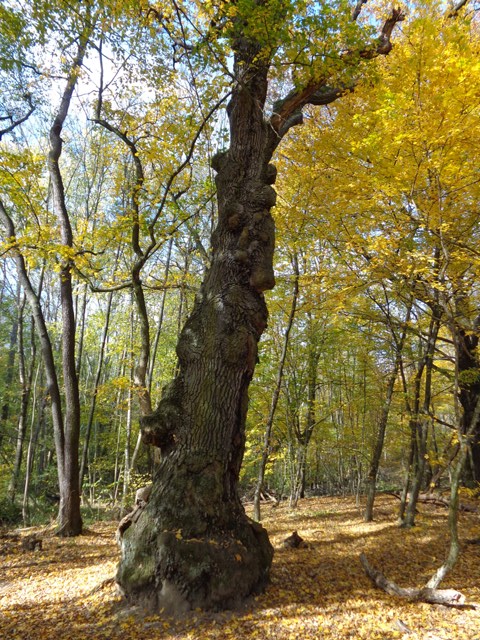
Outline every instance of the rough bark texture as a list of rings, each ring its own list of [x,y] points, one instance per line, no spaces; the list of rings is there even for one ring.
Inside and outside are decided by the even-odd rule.
[[[261,108],[265,101],[267,67],[251,62],[259,52],[248,43],[239,42],[236,65],[243,68],[243,83],[237,86],[230,103],[231,143],[229,151],[214,158],[218,196],[219,220],[212,239],[212,265],[206,276],[193,311],[182,332],[178,343],[179,373],[166,390],[157,411],[142,421],[144,441],[161,448],[163,454],[149,502],[136,523],[125,531],[117,580],[129,600],[154,608],[164,608],[176,614],[195,607],[218,608],[234,607],[249,595],[262,589],[267,584],[273,553],[266,531],[247,517],[237,494],[237,483],[244,450],[248,388],[257,358],[257,343],[267,323],[267,310],[262,292],[274,286],[273,266],[274,224],[270,212],[276,198],[273,187],[276,171],[269,163],[271,155],[270,132]]]
[[[142,419],[143,442],[159,447],[163,453],[149,502],[136,522],[124,532],[117,582],[130,601],[180,614],[190,608],[231,608],[266,585],[274,551],[262,526],[247,518],[236,490],[244,450],[248,389],[257,359],[257,345],[268,320],[263,291],[273,288],[274,222],[270,212],[277,199],[273,188],[277,171],[269,161],[286,131],[301,122],[301,109],[308,104],[329,104],[343,93],[327,87],[328,78],[322,78],[276,102],[270,121],[264,115],[272,42],[267,47],[244,35],[242,19],[238,17],[233,38],[235,84],[227,111],[230,124],[230,148],[214,157],[211,164],[217,173],[218,224],[212,236],[212,261],[191,314],[180,335],[177,351],[179,364],[177,377],[166,389],[156,413]],[[395,22],[404,18],[400,11],[394,11],[375,46],[368,48],[369,57],[389,53],[389,38]],[[283,21],[287,14],[276,6],[275,20]]]

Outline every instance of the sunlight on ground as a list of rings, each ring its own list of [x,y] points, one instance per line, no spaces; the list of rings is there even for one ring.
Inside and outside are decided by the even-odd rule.
[[[114,574],[118,554],[114,540],[115,523],[93,525],[86,535],[65,541],[44,533],[42,551],[22,553],[19,544],[4,545],[0,577],[0,638],[8,640],[69,640],[122,638],[127,639],[201,640],[231,638],[270,638],[279,640],[342,639],[480,640],[480,610],[460,610],[398,600],[375,588],[364,573],[357,557],[364,551],[373,565],[403,586],[421,586],[444,558],[447,541],[447,521],[445,509],[422,504],[417,527],[409,531],[400,530],[395,524],[397,503],[387,495],[378,499],[375,523],[362,522],[362,513],[352,498],[314,498],[303,500],[294,512],[285,504],[275,508],[264,506],[264,521],[276,550],[270,586],[265,593],[249,602],[242,611],[211,614],[195,612],[181,622],[158,616],[139,617],[138,612],[125,609],[111,582],[94,590]],[[465,594],[468,602],[480,602],[480,546],[466,544],[456,569],[442,586],[456,588]],[[460,531],[462,540],[478,537],[480,532],[479,514],[461,514]],[[295,550],[281,549],[281,541],[295,529],[307,541],[308,547]]]

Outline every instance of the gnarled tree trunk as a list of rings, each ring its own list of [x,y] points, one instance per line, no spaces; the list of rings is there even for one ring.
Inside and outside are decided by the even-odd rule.
[[[264,121],[262,106],[265,102],[267,67],[252,61],[259,50],[245,45],[238,53],[236,65],[249,65],[230,102],[231,144],[229,151],[214,158],[220,219],[212,239],[212,265],[206,276],[193,311],[182,332],[178,343],[179,373],[167,389],[156,413],[142,421],[144,440],[161,448],[163,454],[149,503],[136,524],[126,531],[122,543],[122,557],[117,576],[119,584],[129,599],[154,608],[164,607],[175,613],[194,607],[222,608],[234,606],[248,595],[261,589],[267,583],[273,550],[264,528],[247,518],[237,493],[237,483],[244,450],[248,389],[257,358],[257,343],[268,321],[263,291],[274,286],[273,267],[274,225],[270,212],[276,197],[273,187],[276,171],[269,163],[272,152],[268,124]]]
[[[212,236],[212,261],[191,314],[181,333],[177,347],[178,375],[166,389],[156,413],[141,420],[144,441],[160,448],[162,455],[149,502],[136,522],[125,531],[117,581],[130,601],[179,613],[190,608],[229,608],[266,585],[274,552],[263,527],[247,518],[236,491],[244,450],[248,389],[257,359],[257,345],[268,320],[263,291],[273,288],[274,223],[270,211],[277,199],[273,186],[277,170],[270,163],[274,150],[288,130],[302,121],[302,109],[306,104],[323,105],[332,102],[345,93],[345,87],[328,87],[328,76],[310,81],[306,87],[295,89],[273,105],[273,114],[268,121],[264,115],[270,64],[274,49],[271,42],[261,44],[245,34],[242,17],[237,18],[232,32],[235,82],[227,112],[230,125],[230,149],[214,157],[212,164],[217,173],[218,224]],[[384,26],[377,44],[362,53],[369,58],[389,53],[391,31],[404,14],[395,10]],[[286,19],[290,6],[259,1],[251,5],[270,9],[279,25]]]

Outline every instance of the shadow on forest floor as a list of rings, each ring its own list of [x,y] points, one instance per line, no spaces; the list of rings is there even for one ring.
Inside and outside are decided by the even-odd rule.
[[[309,498],[301,501],[295,512],[282,503],[278,508],[264,507],[264,522],[276,550],[269,587],[265,593],[253,599],[240,611],[213,614],[194,611],[181,622],[160,616],[140,617],[137,612],[125,609],[110,584],[96,591],[96,587],[114,574],[118,554],[113,537],[115,524],[97,523],[88,535],[68,540],[45,537],[43,552],[23,554],[14,549],[2,558],[0,573],[0,638],[25,640],[44,638],[61,640],[92,638],[207,640],[211,638],[274,638],[278,640],[297,638],[373,639],[406,638],[426,640],[480,640],[480,611],[461,611],[423,604],[400,601],[376,589],[365,575],[359,561],[359,554],[364,551],[372,564],[403,586],[421,586],[443,560],[448,542],[446,509],[422,505],[418,518],[418,526],[410,530],[399,529],[395,524],[397,503],[387,496],[379,496],[375,523],[364,523],[353,498]],[[458,565],[442,586],[452,586],[464,592],[470,602],[480,601],[480,549],[478,545],[465,545]],[[462,514],[460,518],[461,539],[478,537],[480,525],[478,514]],[[281,548],[281,543],[295,528],[310,546],[294,550]]]

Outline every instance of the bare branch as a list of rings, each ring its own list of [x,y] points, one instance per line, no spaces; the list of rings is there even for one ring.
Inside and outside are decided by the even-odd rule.
[[[30,93],[26,93],[23,97],[29,104],[29,110],[26,115],[14,121],[12,116],[8,116],[8,117],[4,119],[10,119],[12,123],[11,125],[4,129],[0,130],[0,141],[4,135],[11,132],[18,126],[27,120],[32,115],[36,108],[32,102],[32,97]]]
[[[368,0],[358,0],[358,1],[352,13],[352,21],[356,21],[358,18],[360,14],[364,4],[366,4]]]
[[[231,95],[231,90],[217,101],[204,117],[197,130],[193,138],[186,156],[185,159],[170,176],[165,186],[161,201],[159,205],[156,213],[153,219],[149,225],[149,229],[152,240],[151,250],[155,245],[156,243],[154,239],[154,228],[163,211],[169,194],[176,179],[189,164],[193,156],[197,142],[202,132],[210,119],[227,99]],[[150,246],[147,252],[149,252]]]
[[[447,17],[454,18],[456,18],[461,9],[467,4],[468,4],[469,0],[459,0],[458,4],[453,5],[449,12],[447,13]]]
[[[111,124],[107,121],[97,116],[93,121],[119,137],[128,147],[131,153],[135,167],[136,180],[132,195],[133,220],[132,233],[132,246],[135,253],[140,259],[145,255],[140,246],[139,233],[139,206],[138,195],[143,186],[144,180],[144,174],[142,165],[136,145],[133,141],[129,139],[127,135]],[[99,92],[99,104],[101,104],[100,100],[101,92]]]

